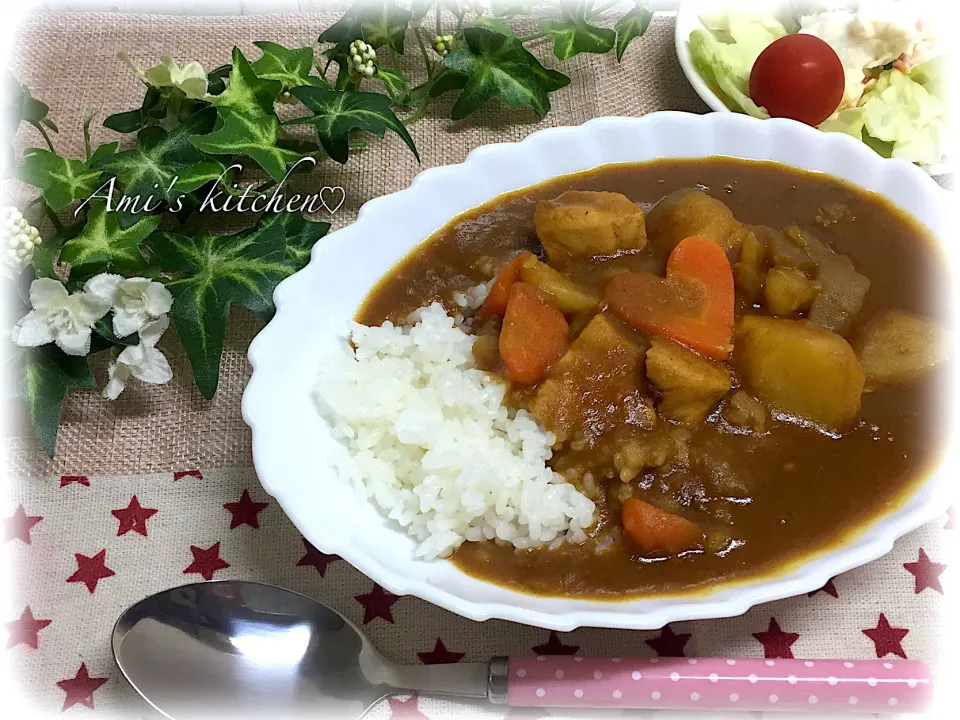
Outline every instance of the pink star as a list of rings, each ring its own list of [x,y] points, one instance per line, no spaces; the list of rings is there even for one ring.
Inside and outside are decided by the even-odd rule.
[[[684,657],[685,653],[684,648],[691,635],[687,633],[674,634],[669,624],[663,627],[659,636],[645,641],[647,645],[654,649],[658,656],[663,657]]]
[[[364,606],[364,615],[363,624],[366,624],[379,617],[390,623],[395,623],[394,619],[392,615],[392,607],[400,598],[385,590],[375,583],[370,593],[355,596],[356,600]]]
[[[838,598],[838,592],[834,584],[835,578],[831,578],[820,588],[814,591],[808,593],[808,597],[812,597],[821,592],[830,595],[835,598]]]
[[[125,509],[118,509],[110,511],[119,520],[119,525],[117,536],[121,536],[131,531],[133,531],[145,537],[147,536],[146,520],[158,512],[158,509],[146,508],[141,507],[137,496],[133,495],[129,504]]]
[[[776,619],[771,617],[767,631],[753,633],[753,637],[763,645],[765,658],[794,658],[791,646],[799,639],[799,634],[782,631]]]
[[[38,632],[52,623],[50,619],[35,619],[30,607],[26,606],[22,614],[17,620],[5,623],[9,633],[7,649],[23,644],[33,649],[38,649]]]
[[[226,503],[222,506],[231,513],[231,517],[230,530],[245,524],[259,530],[258,513],[267,507],[269,503],[263,503],[253,502],[250,497],[248,490],[244,489],[241,497],[239,501]]]
[[[105,565],[106,548],[91,557],[76,553],[75,558],[79,568],[65,582],[80,582],[85,584],[90,594],[94,593],[99,581],[117,574]]]
[[[21,503],[12,516],[5,519],[4,543],[15,538],[19,539],[26,544],[31,544],[31,529],[44,518],[41,516],[27,516]]]
[[[933,562],[929,558],[923,548],[920,548],[917,562],[904,563],[903,567],[915,576],[915,594],[919,594],[928,587],[942,594],[944,592],[939,578],[942,573],[947,569],[947,565]]]
[[[193,556],[193,561],[183,572],[183,574],[200,574],[207,581],[212,580],[215,573],[220,570],[230,567],[230,565],[220,557],[220,543],[219,541],[207,549],[202,549],[196,546],[191,545],[190,549]]]
[[[902,647],[902,640],[909,633],[909,629],[892,627],[883,613],[881,613],[876,627],[861,630],[861,631],[875,643],[876,658],[882,658],[891,653],[904,659],[908,658]]]
[[[447,650],[441,639],[438,638],[435,645],[434,649],[428,652],[422,652],[416,653],[422,663],[427,665],[434,664],[447,664],[459,662],[464,657],[465,653],[454,652]]]
[[[418,696],[412,696],[406,700],[400,700],[396,698],[388,698],[391,720],[418,719],[428,720],[427,718],[419,709],[418,700]]]
[[[579,649],[579,646],[571,645],[567,645],[563,643],[556,632],[551,631],[547,642],[532,648],[537,655],[575,655]]]
[[[305,553],[296,564],[298,566],[312,566],[317,570],[321,577],[323,577],[329,563],[341,559],[340,556],[323,553],[318,550],[304,538],[301,538],[305,548]]]
[[[75,705],[80,704],[90,709],[94,709],[93,693],[104,684],[108,682],[108,678],[90,678],[86,665],[83,662],[74,678],[62,680],[56,683],[66,694],[62,708],[63,712]]]

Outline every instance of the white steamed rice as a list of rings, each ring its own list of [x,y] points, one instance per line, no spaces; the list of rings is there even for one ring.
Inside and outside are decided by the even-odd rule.
[[[411,314],[408,326],[398,327],[388,321],[378,328],[354,324],[350,340],[322,362],[316,393],[319,408],[348,452],[339,469],[362,494],[418,541],[416,555],[427,559],[448,556],[464,541],[498,539],[521,549],[565,541],[582,542],[594,518],[594,503],[546,466],[555,438],[524,411],[512,411],[503,405],[505,385],[475,367],[471,350],[475,338],[458,327],[463,316],[450,317],[438,302]],[[486,288],[481,286],[454,297],[460,307],[473,309],[482,303]]]

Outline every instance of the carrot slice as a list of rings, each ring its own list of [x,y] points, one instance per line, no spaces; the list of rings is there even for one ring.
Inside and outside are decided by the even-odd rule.
[[[672,339],[712,359],[724,360],[729,356],[734,322],[734,282],[729,260],[720,246],[709,238],[694,236],[682,240],[669,255],[666,279],[646,273],[625,273],[612,277],[604,286],[604,296],[614,314],[639,331]]]
[[[525,251],[511,260],[498,276],[490,290],[487,297],[475,316],[477,320],[483,320],[494,315],[503,316],[506,310],[512,285],[519,279],[520,273],[524,260],[535,256],[531,252]]]
[[[521,282],[514,282],[511,288],[499,341],[500,355],[511,381],[524,384],[535,384],[542,378],[547,368],[565,353],[569,327],[562,313],[545,298],[534,286]]]
[[[624,503],[622,509],[622,523],[627,536],[645,553],[664,553],[672,555],[697,548],[702,538],[702,534],[697,525],[677,515],[666,512],[636,498],[629,498]]]

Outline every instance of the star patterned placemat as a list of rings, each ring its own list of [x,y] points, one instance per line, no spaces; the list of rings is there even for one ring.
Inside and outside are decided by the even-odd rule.
[[[322,600],[359,625],[387,659],[402,663],[472,662],[509,654],[689,657],[703,656],[789,658],[907,658],[927,661],[939,675],[949,651],[941,622],[952,590],[952,573],[946,559],[957,535],[955,517],[947,516],[899,540],[893,552],[868,566],[840,575],[808,595],[758,606],[739,618],[675,623],[650,632],[582,628],[569,633],[558,633],[501,621],[471,622],[418,599],[390,593],[335,556],[323,554],[302,538],[274,501],[262,491],[251,469],[193,470],[135,476],[66,476],[12,481],[2,509],[2,562],[15,581],[1,617],[6,631],[4,657],[17,683],[27,691],[32,710],[42,714],[75,713],[85,707],[107,716],[154,717],[121,676],[112,659],[109,642],[112,625],[124,608],[148,595],[181,584],[203,580],[250,579],[286,587]],[[372,709],[372,718],[507,718],[564,717],[556,712],[514,711],[414,697],[392,699]],[[680,713],[654,711],[628,715],[680,717]]]

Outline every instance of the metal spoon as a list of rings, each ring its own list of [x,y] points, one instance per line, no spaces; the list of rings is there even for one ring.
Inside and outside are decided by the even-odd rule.
[[[737,659],[533,657],[495,658],[491,662],[401,667],[382,658],[357,628],[335,611],[308,597],[272,586],[242,581],[220,581],[187,585],[150,596],[122,613],[111,634],[114,657],[127,680],[155,708],[170,718],[205,717],[289,717],[360,718],[376,702],[390,695],[412,693],[482,699],[513,706],[597,708],[667,708],[797,710],[818,702],[818,712],[841,709],[863,712],[917,711],[930,700],[929,670],[920,662]]]

